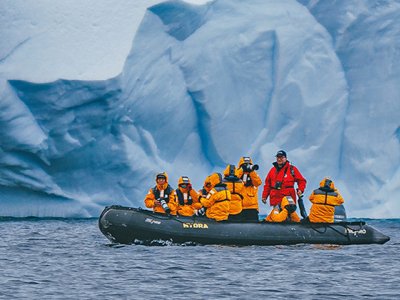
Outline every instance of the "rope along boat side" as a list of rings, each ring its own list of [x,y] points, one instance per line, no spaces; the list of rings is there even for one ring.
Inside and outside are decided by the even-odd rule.
[[[368,225],[364,222],[343,222],[330,224],[326,223],[268,223],[264,222],[242,223],[219,222],[203,217],[193,217],[169,216],[138,208],[133,208],[118,206],[109,206],[104,209],[99,219],[99,227],[101,231],[111,242],[125,244],[129,244],[141,242],[148,243],[155,240],[171,241],[175,243],[184,243],[191,242],[201,244],[250,245],[286,245],[306,243],[311,244],[336,244],[340,245],[361,244],[383,244],[391,239],[373,227]]]

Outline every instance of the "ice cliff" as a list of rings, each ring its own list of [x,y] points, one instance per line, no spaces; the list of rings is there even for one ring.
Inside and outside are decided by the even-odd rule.
[[[99,72],[69,75],[69,79],[46,80],[52,73],[35,77],[13,71],[13,65],[22,65],[24,61],[14,59],[18,55],[29,62],[29,44],[40,38],[35,35],[21,38],[14,48],[0,47],[0,215],[82,217],[97,216],[105,205],[116,204],[143,207],[143,199],[157,172],[166,170],[174,187],[180,175],[192,177],[195,187],[200,188],[206,175],[214,171],[221,171],[227,163],[236,164],[242,155],[250,155],[260,166],[260,175],[264,178],[278,149],[286,149],[289,158],[308,180],[307,195],[316,187],[323,176],[330,176],[342,192],[349,215],[355,217],[398,217],[400,190],[400,63],[400,3],[396,1],[311,1],[218,0],[198,5],[177,1],[159,3],[148,8],[138,29],[120,74],[106,64],[95,66]],[[46,49],[36,46],[32,49],[43,52],[42,64],[46,65]],[[111,47],[109,41],[97,41],[99,47]],[[264,214],[270,208],[260,205]]]

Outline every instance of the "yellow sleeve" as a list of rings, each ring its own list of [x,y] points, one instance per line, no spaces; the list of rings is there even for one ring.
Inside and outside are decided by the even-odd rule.
[[[300,222],[301,219],[300,218],[298,214],[296,213],[298,212],[293,212],[290,216],[292,222]]]
[[[153,208],[154,206],[155,195],[154,194],[152,189],[150,189],[146,196],[144,200],[145,206],[148,208]]]
[[[193,200],[192,207],[194,209],[200,209],[202,208],[202,204],[200,202],[200,192],[199,194],[196,190],[192,189],[190,190],[190,194]]]
[[[170,193],[169,198],[168,206],[172,212],[176,212],[178,208],[178,201],[177,201],[175,192],[174,190]]]
[[[212,206],[213,205],[215,201],[214,197],[211,197],[216,193],[215,189],[212,189],[207,195],[206,197],[201,197],[200,201],[203,206],[207,208]]]
[[[339,192],[340,191],[336,191],[338,194],[336,201],[337,199],[337,205],[340,205],[344,203],[344,199],[343,198]]]
[[[286,220],[288,216],[288,211],[285,209],[279,212],[279,209],[275,208],[274,208],[267,217],[267,219],[266,220],[270,222],[282,222]]]
[[[257,187],[261,185],[262,184],[262,180],[258,174],[254,171],[249,173],[250,175],[251,181],[252,179],[253,186]]]
[[[314,193],[313,191],[309,197],[310,202],[314,203]]]
[[[190,196],[192,197],[193,201],[193,203],[199,203],[199,199],[200,195],[196,190],[192,189],[190,191]]]

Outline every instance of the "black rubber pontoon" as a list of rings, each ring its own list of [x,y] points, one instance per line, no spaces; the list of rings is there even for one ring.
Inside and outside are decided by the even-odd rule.
[[[177,217],[154,213],[147,210],[118,206],[105,207],[99,219],[99,227],[101,231],[111,242],[125,244],[129,244],[142,242],[146,243],[157,240],[168,241],[175,243],[184,243],[191,242],[201,244],[251,245],[285,245],[306,243],[311,244],[336,244],[340,245],[359,244],[385,244],[390,238],[364,222],[343,222],[330,224],[324,223],[268,223],[264,222],[242,223],[217,222],[204,217]]]

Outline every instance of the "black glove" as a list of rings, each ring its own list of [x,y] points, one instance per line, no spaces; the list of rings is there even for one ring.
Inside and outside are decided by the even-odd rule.
[[[250,172],[254,171],[252,169],[252,165],[250,164],[243,164],[241,167],[244,172]]]
[[[290,214],[296,211],[296,207],[297,208],[295,204],[289,204],[285,206],[285,208],[288,212]]]
[[[195,215],[198,216],[204,216],[206,211],[207,210],[203,207],[198,210],[195,210]]]

